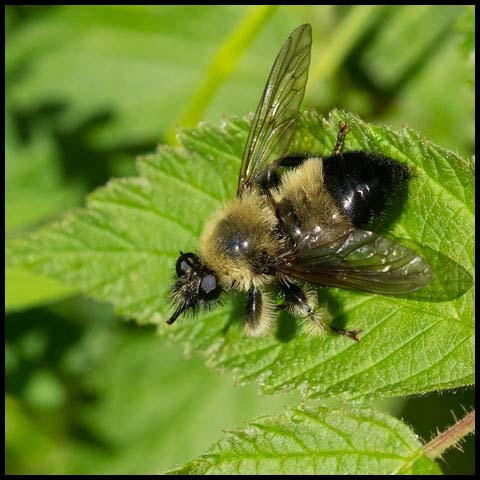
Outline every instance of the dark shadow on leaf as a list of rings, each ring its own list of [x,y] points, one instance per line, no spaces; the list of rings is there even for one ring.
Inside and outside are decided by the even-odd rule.
[[[297,335],[299,328],[299,320],[298,320],[286,311],[282,309],[277,313],[276,326],[275,336],[277,340],[283,343],[286,343],[290,341]]]
[[[278,307],[274,321],[275,337],[281,342],[288,342],[296,336],[298,332],[298,320],[296,319],[286,311]],[[245,312],[245,294],[235,292],[232,296],[231,302],[232,300],[233,309],[225,325],[222,330],[222,334],[226,335],[232,325],[237,325],[238,328],[243,331]]]
[[[275,338],[280,342],[285,343],[289,342],[299,335],[301,331],[300,326],[301,322],[308,322],[308,319],[302,319],[296,318],[279,305],[278,306],[273,326]],[[347,316],[344,312],[342,303],[329,292],[328,288],[323,288],[318,290],[318,303],[320,308],[323,307],[327,308],[329,318],[323,319],[328,323],[337,328],[343,329],[346,325],[348,320]],[[236,324],[239,329],[243,330],[245,311],[245,295],[242,293],[232,295],[233,309],[222,330],[222,335],[226,335],[231,327]],[[357,328],[362,326],[353,326]]]
[[[409,180],[403,184],[397,187],[395,198],[391,198],[392,203],[388,207],[383,214],[374,220],[371,226],[365,229],[387,236],[390,229],[397,221],[400,217],[404,209],[409,193]],[[402,161],[397,163],[403,163]]]
[[[231,297],[228,301],[232,302],[233,309],[225,325],[222,330],[222,334],[225,336],[232,325],[236,324],[239,328],[243,328],[244,319],[245,313],[245,294],[238,292],[232,292]]]
[[[339,299],[334,297],[331,293],[328,288],[323,288],[318,290],[317,294],[318,296],[318,303],[320,307],[324,306],[327,310],[330,318],[325,320],[334,327],[341,329],[345,329],[348,319],[346,314],[344,310],[344,306]],[[356,328],[358,326],[352,326]]]
[[[433,279],[430,284],[418,291],[407,294],[395,296],[396,297],[428,302],[444,302],[453,300],[460,297],[468,291],[473,285],[473,277],[465,268],[442,253],[428,247],[410,241],[399,239],[399,242],[413,249],[420,254],[426,259],[433,269],[434,273]]]

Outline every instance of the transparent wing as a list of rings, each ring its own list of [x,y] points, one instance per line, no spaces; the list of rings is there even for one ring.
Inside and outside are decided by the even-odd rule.
[[[410,292],[423,287],[432,279],[433,271],[426,261],[414,251],[397,242],[372,232],[362,230],[347,226],[326,225],[319,226],[304,236],[293,250],[284,254],[278,259],[280,271],[293,277],[319,285],[366,291],[383,294],[400,294]]]
[[[274,63],[251,126],[244,152],[238,180],[237,196],[241,195],[243,190],[252,186],[268,164],[285,155],[294,134],[296,121],[300,105],[303,99],[308,76],[311,52],[311,28],[310,24],[304,24],[292,32],[283,45]]]

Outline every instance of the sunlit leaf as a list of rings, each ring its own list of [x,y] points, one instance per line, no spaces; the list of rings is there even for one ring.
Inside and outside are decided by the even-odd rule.
[[[248,126],[244,120],[228,120],[221,129],[208,125],[182,133],[182,148],[161,147],[157,153],[144,157],[139,163],[139,178],[114,180],[91,195],[86,209],[72,212],[62,220],[16,243],[6,255],[10,262],[49,275],[75,286],[97,298],[113,302],[120,313],[144,323],[158,323],[162,335],[190,350],[205,354],[211,367],[232,371],[239,382],[258,381],[265,392],[302,388],[307,396],[340,395],[344,397],[404,395],[473,384],[474,347],[473,294],[473,165],[453,153],[442,149],[410,130],[395,132],[385,127],[368,125],[349,113],[333,112],[327,121],[314,114],[303,114],[293,150],[325,154],[333,149],[338,122],[342,119],[349,123],[351,130],[347,139],[346,149],[360,148],[379,152],[412,165],[415,171],[405,209],[388,234],[421,252],[433,266],[436,278],[427,288],[404,297],[390,297],[330,289],[319,292],[335,325],[364,328],[361,343],[330,334],[320,339],[304,334],[293,319],[282,315],[269,336],[261,339],[245,338],[242,327],[242,302],[239,298],[219,309],[190,321],[182,319],[169,329],[164,323],[169,312],[166,298],[178,250],[194,249],[205,220],[226,200],[234,196],[236,176]]]
[[[373,410],[352,408],[347,409],[300,407],[288,410],[282,415],[263,417],[249,423],[244,429],[227,432],[223,439],[213,445],[207,453],[175,470],[167,472],[173,474],[240,474],[339,475],[343,474],[372,475],[403,473],[418,474],[440,474],[440,469],[433,461],[418,454],[422,446],[413,432],[401,422],[391,417]]]

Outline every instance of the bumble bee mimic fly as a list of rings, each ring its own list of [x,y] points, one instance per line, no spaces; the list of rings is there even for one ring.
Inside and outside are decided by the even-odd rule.
[[[249,131],[238,178],[237,197],[217,212],[206,224],[199,242],[198,253],[181,253],[176,264],[177,279],[172,289],[172,299],[176,309],[167,323],[172,324],[184,312],[215,306],[223,292],[234,289],[246,292],[245,330],[249,336],[261,336],[267,332],[275,317],[276,306],[272,292],[276,290],[283,300],[282,306],[294,316],[307,319],[314,331],[323,331],[326,326],[357,341],[361,329],[347,331],[328,326],[317,312],[316,286],[330,286],[383,294],[402,294],[422,288],[432,279],[432,270],[425,260],[412,250],[392,240],[368,230],[376,219],[382,216],[404,189],[409,177],[409,169],[395,160],[370,152],[358,151],[342,152],[342,146],[349,127],[341,122],[334,151],[326,159],[311,155],[287,156],[307,81],[311,51],[311,26],[305,23],[292,32],[283,45],[273,65]]]

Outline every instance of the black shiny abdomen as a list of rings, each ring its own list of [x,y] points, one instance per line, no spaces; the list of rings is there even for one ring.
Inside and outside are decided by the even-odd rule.
[[[359,151],[353,151],[327,157],[323,159],[323,166],[324,186],[356,227],[365,228],[381,225],[400,209],[406,199],[409,175],[408,167],[390,158],[369,152]],[[394,211],[390,208],[394,202],[396,207]]]

